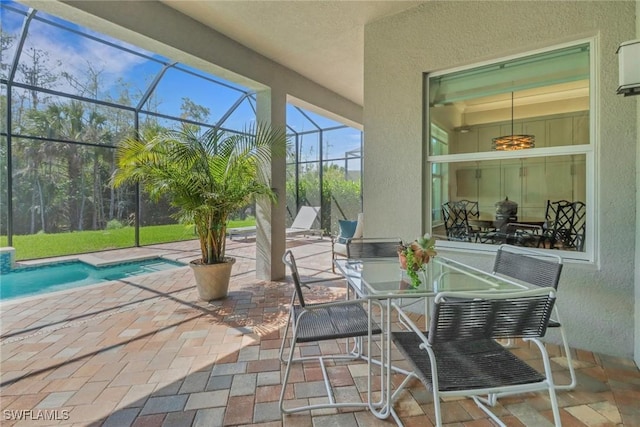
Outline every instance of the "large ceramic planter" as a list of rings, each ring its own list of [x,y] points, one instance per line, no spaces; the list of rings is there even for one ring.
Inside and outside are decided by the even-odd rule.
[[[200,260],[193,261],[189,264],[193,271],[196,281],[196,285],[200,299],[208,301],[225,298],[227,296],[231,272],[235,259],[227,257],[224,262],[215,264],[202,264]]]

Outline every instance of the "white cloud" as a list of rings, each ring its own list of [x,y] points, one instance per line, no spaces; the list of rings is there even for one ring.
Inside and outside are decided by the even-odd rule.
[[[46,52],[50,67],[49,71],[55,74],[65,72],[82,82],[86,81],[88,68],[92,68],[96,72],[100,72],[101,84],[101,92],[108,92],[118,79],[123,78],[126,82],[133,68],[146,62],[146,59],[114,48],[96,41],[78,36],[71,33],[66,34],[61,30],[41,24],[32,26],[25,44],[25,49],[33,48]],[[65,79],[61,79],[54,89],[66,92],[76,93]],[[20,62],[25,64],[30,61],[23,52]],[[61,35],[67,36],[62,39]]]

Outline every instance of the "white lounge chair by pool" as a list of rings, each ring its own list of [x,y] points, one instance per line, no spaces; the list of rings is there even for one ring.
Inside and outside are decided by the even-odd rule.
[[[244,227],[227,228],[226,233],[228,237],[229,237],[232,241],[234,236],[243,236],[245,240],[246,240],[248,236],[253,235],[256,233],[256,226],[247,226],[245,227]]]
[[[296,216],[291,226],[286,229],[286,237],[300,235],[319,235],[321,239],[323,235],[323,230],[319,229],[314,229],[312,228],[320,210],[319,206],[311,207],[313,206],[302,206]]]
[[[293,221],[290,227],[286,229],[286,237],[300,235],[318,235],[321,239],[323,235],[323,230],[312,228],[320,210],[320,207],[302,206]],[[228,228],[226,232],[231,240],[237,236],[242,236],[246,239],[250,235],[256,234],[256,226],[248,226],[244,227]]]

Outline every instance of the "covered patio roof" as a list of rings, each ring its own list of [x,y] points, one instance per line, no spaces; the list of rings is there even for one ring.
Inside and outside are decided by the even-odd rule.
[[[364,34],[365,24],[419,5],[424,1],[358,1],[302,2],[298,1],[254,2],[187,2],[176,0],[161,0],[164,4],[222,33],[245,46],[360,105],[363,104]]]

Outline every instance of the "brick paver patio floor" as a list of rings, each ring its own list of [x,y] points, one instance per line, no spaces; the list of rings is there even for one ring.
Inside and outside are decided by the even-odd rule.
[[[293,285],[286,282],[265,282],[255,279],[255,243],[252,239],[229,242],[228,254],[237,258],[228,299],[209,303],[198,301],[191,272],[188,267],[1,304],[1,426],[227,426],[236,425],[287,426],[371,426],[394,425],[392,420],[379,421],[365,409],[325,410],[281,416],[278,406],[281,377],[284,369],[277,357]],[[640,426],[640,373],[632,361],[578,350],[574,354],[578,371],[579,384],[575,391],[557,393],[564,426]],[[508,426],[550,426],[552,417],[546,394],[527,394],[501,399],[494,410]],[[289,241],[303,275],[331,278],[329,240],[301,239]],[[433,421],[432,399],[426,389],[416,381],[394,406],[406,426],[431,426]],[[287,404],[323,401],[316,389],[323,376],[317,364],[309,363],[292,369],[292,384],[287,391]],[[362,361],[329,365],[329,375],[341,394],[366,396],[366,367]],[[468,399],[453,399],[443,403],[445,425],[478,427],[495,425]],[[157,252],[182,261],[197,258],[197,242],[190,242],[100,253],[91,256],[114,259]],[[339,279],[314,288],[314,299],[344,298],[344,283]],[[557,346],[549,345],[558,379],[567,378]],[[330,352],[343,343],[334,341],[304,349],[310,352]],[[526,356],[529,349],[523,346],[515,350]],[[400,355],[394,354],[395,363],[404,364]]]

